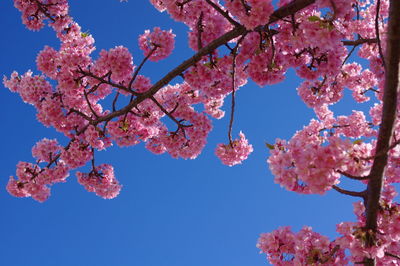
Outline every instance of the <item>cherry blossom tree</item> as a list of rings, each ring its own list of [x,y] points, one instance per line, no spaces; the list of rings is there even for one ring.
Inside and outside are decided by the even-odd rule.
[[[174,32],[157,27],[145,31],[138,39],[138,44],[143,53],[143,61],[135,63],[129,50],[121,45],[101,52],[97,58],[92,58],[94,38],[82,30],[78,23],[68,14],[68,0],[14,0],[15,7],[22,12],[22,21],[28,29],[38,31],[47,25],[53,29],[60,42],[60,49],[45,46],[37,57],[37,67],[42,73],[36,75],[29,71],[23,74],[15,72],[3,79],[4,85],[36,108],[38,120],[46,126],[54,128],[69,140],[66,146],[60,145],[56,139],[42,139],[32,148],[33,162],[18,162],[15,178],[11,176],[7,186],[8,192],[17,197],[30,197],[43,203],[50,195],[50,189],[53,184],[66,181],[70,171],[89,164],[91,172],[75,172],[78,180],[87,190],[107,199],[117,197],[121,187],[110,164],[95,164],[95,153],[112,145],[131,146],[144,142],[147,149],[155,154],[168,153],[174,158],[194,159],[201,153],[212,126],[212,119],[220,119],[226,114],[222,108],[227,98],[230,119],[226,143],[217,144],[215,152],[223,164],[230,166],[242,163],[254,149],[241,131],[236,139],[232,134],[235,111],[235,93],[251,79],[262,87],[283,81],[288,70],[292,67],[303,82],[296,87],[301,100],[315,112],[315,118],[289,140],[277,139],[275,143],[267,145],[271,152],[268,163],[276,182],[288,190],[305,194],[323,194],[332,189],[344,195],[361,198],[354,206],[356,221],[343,222],[337,225],[338,238],[331,240],[305,227],[295,234],[289,227],[282,227],[272,232],[261,234],[257,245],[270,263],[278,265],[346,265],[350,263],[368,265],[400,265],[400,206],[394,199],[397,193],[393,183],[400,183],[400,123],[398,119],[400,43],[400,0],[280,0],[275,8],[271,0],[150,0],[154,7],[188,26],[188,43],[195,53],[155,83],[140,72],[147,60],[156,62],[170,56],[174,48]],[[355,103],[370,102],[369,115],[357,110],[347,116],[336,116],[330,107],[341,100],[345,89],[351,90]],[[349,191],[339,185],[343,177],[362,183],[366,188],[362,191]],[[368,61],[369,65],[350,61],[357,57]],[[170,83],[177,78],[182,80],[174,85]]]

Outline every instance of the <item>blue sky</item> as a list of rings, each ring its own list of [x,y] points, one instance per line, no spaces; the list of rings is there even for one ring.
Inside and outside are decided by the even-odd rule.
[[[116,176],[123,185],[122,193],[114,200],[105,200],[86,191],[77,181],[73,171],[66,183],[52,186],[52,196],[43,204],[30,199],[20,199],[10,196],[5,189],[9,176],[14,174],[17,161],[32,161],[31,148],[40,138],[59,138],[63,144],[66,140],[50,128],[46,128],[36,121],[34,108],[23,103],[20,98],[0,85],[0,103],[3,111],[0,137],[2,141],[0,177],[0,205],[3,216],[0,222],[0,265],[15,266],[62,266],[66,265],[87,266],[205,266],[246,266],[269,265],[255,246],[260,233],[272,231],[280,226],[289,225],[296,231],[305,225],[311,225],[316,231],[331,237],[335,236],[335,225],[341,221],[353,220],[351,199],[331,191],[325,196],[299,195],[285,191],[274,183],[266,162],[269,153],[264,142],[273,143],[277,137],[288,139],[313,117],[313,112],[302,103],[295,89],[300,82],[290,71],[285,82],[275,86],[260,87],[250,82],[238,92],[234,136],[242,129],[255,150],[241,166],[225,167],[214,155],[215,144],[227,141],[228,117],[213,122],[214,129],[202,154],[195,160],[176,160],[167,155],[157,156],[144,149],[143,145],[127,148],[113,147],[97,154],[97,162],[114,164]],[[142,71],[154,82],[193,53],[187,46],[186,27],[173,21],[164,13],[160,13],[146,0],[139,0],[122,3],[116,0],[71,1],[71,14],[84,30],[88,30],[96,40],[96,54],[101,50],[124,44],[132,52],[137,65],[143,57],[137,45],[138,35],[155,26],[173,30],[176,35],[176,47],[171,57],[158,63],[148,63]],[[12,5],[12,1],[3,1],[0,5],[0,23],[3,27],[3,40],[0,44],[0,75],[10,75],[13,70],[23,72],[31,68],[36,74],[35,57],[45,44],[58,48],[58,42],[50,28],[36,32],[27,31],[21,23],[19,13]],[[344,102],[336,109],[349,114],[354,107],[347,92]]]

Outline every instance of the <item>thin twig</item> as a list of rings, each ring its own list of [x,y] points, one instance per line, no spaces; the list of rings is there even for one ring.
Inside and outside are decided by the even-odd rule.
[[[377,43],[377,39],[375,38],[369,38],[367,39],[361,38],[358,39],[353,41],[347,40],[349,41],[342,41],[343,45],[348,46],[357,46],[365,43],[370,44]]]
[[[376,7],[375,27],[376,37],[378,45],[380,57],[381,57],[382,63],[385,70],[386,70],[385,57],[384,59],[383,50],[381,44],[379,29],[379,20],[380,4],[380,0],[377,0]]]
[[[176,123],[178,127],[176,131],[174,132],[176,133],[180,130],[182,130],[182,132],[185,138],[186,138],[186,136],[184,128],[186,127],[190,127],[193,125],[185,125],[180,122],[185,121],[183,120],[177,120],[172,114],[176,109],[176,107],[170,112],[165,109],[152,95],[150,98],[170,119]]]
[[[93,115],[97,118],[99,117],[95,111],[92,107],[90,102],[88,98],[88,96],[85,90],[84,92],[84,96],[89,108]]]
[[[85,76],[93,78],[101,82],[112,86],[113,87],[120,89],[127,92],[131,94],[136,94],[135,92],[124,86],[120,84],[117,84],[111,81],[109,77],[109,80],[105,80],[103,77],[99,77],[95,75],[89,71],[85,71],[81,68],[79,67],[78,73],[83,74],[85,78]],[[110,76],[109,74],[108,76]],[[83,78],[82,76],[81,78]]]
[[[95,153],[93,152],[95,152],[94,148],[91,148],[92,154],[92,161],[91,159],[92,170],[95,171]]]
[[[203,16],[204,16],[203,12],[201,12],[198,19],[196,27],[197,29],[197,47],[199,51],[203,46],[202,44],[202,40],[203,26]]]
[[[399,260],[400,260],[400,256],[398,255],[393,254],[388,252],[385,252],[385,255],[388,256],[395,258]]]
[[[251,8],[246,2],[245,4],[245,0],[240,0],[242,4],[243,8],[244,7],[246,14],[247,15],[249,16],[249,12],[251,9]]]
[[[350,57],[355,50],[357,46],[358,45],[354,45],[351,50],[343,61],[341,65],[342,68],[343,66]]]
[[[357,176],[344,172],[340,170],[336,170],[336,172],[340,173],[342,175],[354,180],[365,180],[369,179],[369,176]]]
[[[55,22],[56,20],[52,17],[50,13],[49,14],[47,8],[42,7],[45,5],[43,4],[39,1],[38,0],[34,0],[34,1],[37,5],[39,10],[48,18],[52,21]]]
[[[235,96],[236,86],[235,81],[236,75],[235,77],[236,71],[236,61],[237,53],[239,46],[245,37],[247,35],[245,34],[241,36],[241,37],[238,41],[235,47],[233,48],[232,53],[232,87],[231,106],[231,112],[229,125],[228,130],[228,137],[231,147],[233,146],[232,133],[232,129],[234,120],[235,104]]]
[[[75,113],[81,116],[85,119],[90,122],[91,122],[95,121],[93,119],[82,112],[73,108],[71,108],[69,112],[68,111],[67,115],[70,113]]]
[[[351,196],[356,197],[360,197],[364,199],[366,198],[366,192],[365,190],[360,192],[346,190],[339,187],[335,185],[334,185],[331,187],[337,191],[342,194]]]
[[[112,103],[112,109],[114,113],[116,110],[116,103],[120,94],[120,93],[121,92],[117,91]]]
[[[140,64],[136,69],[129,83],[128,88],[131,92],[132,90],[132,85],[136,78],[139,72],[145,63],[151,56],[159,47],[160,46],[155,45],[151,51],[149,53],[142,61]]]
[[[232,18],[230,17],[228,12],[223,10],[216,4],[210,0],[206,0],[206,2],[210,5],[219,13],[229,21],[234,27],[240,26],[240,24]]]

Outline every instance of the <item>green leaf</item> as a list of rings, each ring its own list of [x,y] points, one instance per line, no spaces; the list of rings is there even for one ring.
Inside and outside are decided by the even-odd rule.
[[[308,20],[311,22],[316,22],[321,20],[320,17],[316,16],[312,16],[308,17]]]
[[[363,143],[363,140],[359,139],[356,140],[355,141],[354,139],[353,144],[357,145]]]
[[[331,23],[333,22],[327,21],[320,21],[320,28],[325,29],[327,29],[331,31],[335,28],[333,24]]]
[[[266,142],[265,144],[267,148],[269,148],[271,150],[275,149],[275,146]]]
[[[270,70],[274,70],[276,67],[276,65],[274,61],[270,63],[269,68]]]
[[[213,67],[211,63],[210,62],[206,62],[205,64],[204,62],[204,66],[211,69]]]
[[[89,36],[90,35],[89,31],[85,31],[87,32],[81,32],[81,37],[83,37],[84,38]]]

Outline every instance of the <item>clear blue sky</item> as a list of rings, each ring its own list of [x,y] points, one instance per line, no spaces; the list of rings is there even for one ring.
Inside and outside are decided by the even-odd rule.
[[[0,265],[13,266],[71,266],[247,266],[268,265],[265,258],[255,246],[260,233],[272,231],[280,226],[289,225],[296,231],[305,225],[310,225],[317,231],[332,237],[336,236],[335,225],[341,221],[353,220],[351,199],[333,192],[323,196],[306,196],[287,192],[274,183],[266,162],[269,153],[264,145],[265,141],[273,143],[277,137],[288,139],[313,117],[313,112],[302,103],[295,89],[300,80],[289,74],[285,82],[277,86],[260,87],[250,83],[237,93],[237,114],[234,127],[234,136],[242,129],[255,149],[248,160],[241,165],[230,167],[223,166],[213,154],[217,143],[226,142],[228,118],[214,122],[214,127],[204,151],[196,160],[175,160],[166,155],[157,156],[144,149],[143,145],[122,149],[114,147],[98,154],[97,163],[113,163],[118,180],[124,185],[121,194],[114,200],[104,200],[87,191],[77,183],[74,171],[70,176],[67,183],[52,186],[52,195],[47,202],[41,204],[29,198],[23,199],[14,198],[6,192],[5,187],[10,175],[15,175],[15,166],[19,160],[33,162],[31,147],[42,138],[59,138],[63,144],[66,140],[50,128],[46,128],[36,121],[33,107],[23,103],[19,96],[10,92],[0,84],[0,102],[2,109],[0,137],[2,141],[0,177],[0,203],[2,215],[0,222]],[[71,1],[71,14],[82,27],[84,31],[88,30],[96,40],[96,54],[102,49],[108,49],[118,45],[125,45],[132,52],[136,63],[141,62],[142,54],[137,45],[137,36],[147,29],[157,26],[166,29],[172,28],[177,36],[176,48],[170,58],[161,62],[145,65],[143,72],[155,82],[171,69],[193,53],[187,46],[186,27],[173,21],[164,13],[159,13],[145,0],[139,0],[122,3],[116,0],[88,0],[84,1]],[[47,44],[58,48],[58,43],[51,29],[34,32],[29,31],[21,24],[19,12],[12,6],[11,0],[0,3],[0,24],[4,30],[0,44],[0,75],[10,75],[13,70],[21,72],[31,69],[36,73],[35,59],[38,52]],[[347,105],[352,102],[347,92],[345,101],[336,109],[348,114],[355,108]]]

